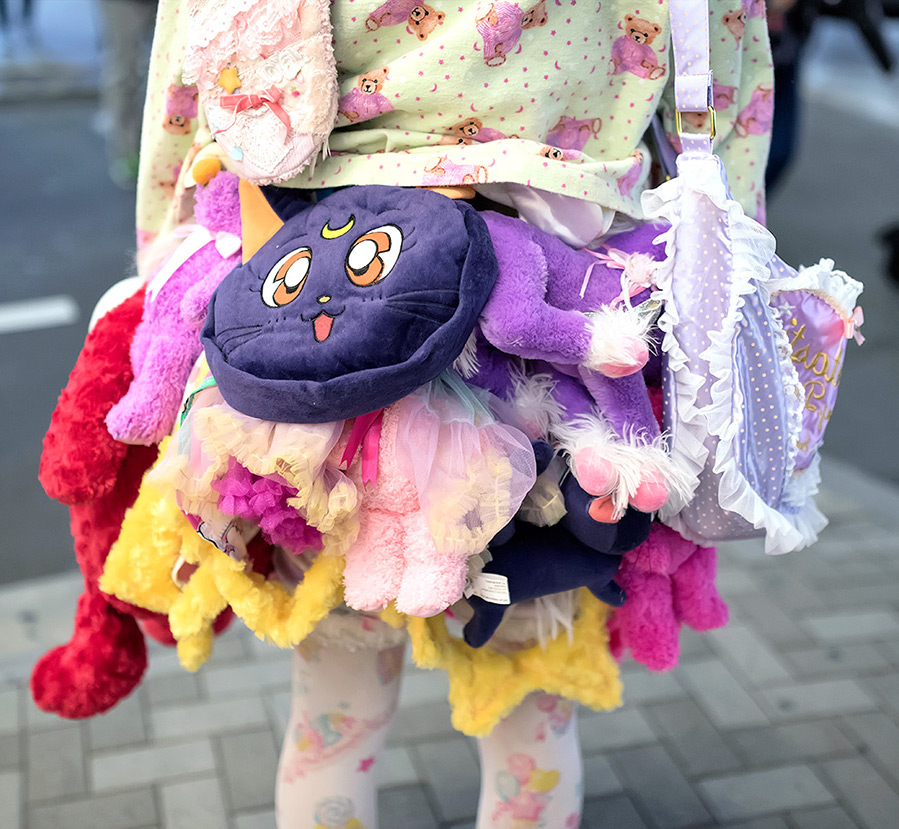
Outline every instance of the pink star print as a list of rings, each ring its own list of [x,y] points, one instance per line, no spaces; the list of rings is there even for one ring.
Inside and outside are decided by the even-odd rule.
[[[375,757],[368,757],[360,760],[359,765],[357,771],[362,772],[368,772],[374,763],[375,761]]]

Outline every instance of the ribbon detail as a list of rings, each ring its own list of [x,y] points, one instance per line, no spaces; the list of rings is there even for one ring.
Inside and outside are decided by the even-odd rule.
[[[862,308],[857,305],[851,316],[843,320],[844,332],[845,339],[854,339],[860,345],[864,344],[865,338],[858,329],[864,324],[864,316]]]
[[[362,479],[364,486],[377,480],[379,446],[384,409],[375,411],[355,418],[347,443],[340,462],[347,467],[352,463],[361,445],[361,463]]]
[[[274,86],[257,94],[241,94],[223,95],[220,99],[221,106],[226,109],[233,109],[233,119],[226,127],[214,131],[215,134],[225,132],[233,126],[239,113],[249,109],[257,109],[264,106],[269,108],[279,119],[289,132],[291,125],[289,116],[279,102],[283,94],[279,87]]]
[[[621,282],[622,293],[611,303],[612,307],[625,303],[630,305],[630,299],[645,290],[654,287],[653,278],[656,269],[660,263],[649,256],[639,252],[628,254],[623,251],[615,249],[607,249],[608,252],[588,251],[597,261],[593,262],[587,270],[580,291],[580,297],[584,297],[594,268],[599,265],[603,265],[611,269],[622,271]]]

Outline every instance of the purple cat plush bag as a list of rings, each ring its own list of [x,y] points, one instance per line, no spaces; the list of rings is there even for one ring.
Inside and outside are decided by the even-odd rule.
[[[251,259],[228,275],[213,295],[202,338],[209,364],[226,401],[237,410],[259,419],[298,423],[331,422],[370,413],[394,402],[434,379],[460,355],[496,280],[497,262],[486,224],[471,206],[430,191],[373,185],[342,189],[291,217]]]
[[[689,491],[663,505],[659,518],[693,542],[706,545],[715,541],[766,535],[766,553],[785,553],[811,544],[827,521],[814,504],[818,483],[816,452],[834,402],[846,337],[852,336],[861,316],[853,308],[862,286],[824,261],[798,274],[775,257],[775,237],[743,212],[729,192],[723,164],[711,151],[714,134],[713,83],[709,68],[707,3],[702,0],[670,0],[676,77],[675,91],[678,121],[682,112],[710,112],[711,134],[680,134],[684,152],[677,158],[677,176],[642,196],[646,218],[667,221],[672,227],[661,236],[668,257],[654,275],[665,308],[659,321],[665,365],[663,377],[665,421],[672,457],[690,476]]]

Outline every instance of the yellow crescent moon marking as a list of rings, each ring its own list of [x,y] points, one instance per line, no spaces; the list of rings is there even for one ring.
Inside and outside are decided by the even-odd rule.
[[[338,229],[331,229],[327,223],[321,230],[321,236],[325,239],[333,239],[338,238],[351,230],[355,223],[355,216],[351,215],[347,223],[342,227]]]

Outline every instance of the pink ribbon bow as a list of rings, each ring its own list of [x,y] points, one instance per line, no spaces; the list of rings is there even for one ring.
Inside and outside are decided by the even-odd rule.
[[[275,114],[288,130],[290,129],[290,118],[279,102],[283,93],[279,88],[274,86],[257,94],[243,94],[225,95],[221,97],[220,102],[221,106],[226,109],[233,109],[233,119],[228,126],[215,131],[216,134],[224,132],[231,128],[236,122],[238,114],[248,109],[256,109],[266,105]]]
[[[384,409],[380,409],[375,411],[355,418],[346,446],[340,461],[341,465],[350,466],[361,444],[361,467],[363,484],[373,483],[377,480],[378,464],[378,454]]]
[[[625,303],[630,304],[630,299],[645,290],[654,286],[653,275],[658,263],[647,255],[636,252],[629,254],[617,249],[607,249],[609,252],[587,251],[597,260],[591,264],[585,275],[580,292],[580,297],[584,297],[594,267],[601,264],[613,269],[622,271],[621,282],[622,292],[611,304],[615,306]]]
[[[862,308],[857,305],[851,316],[843,320],[844,333],[845,339],[854,339],[860,345],[864,344],[865,338],[858,329],[864,322],[864,316]]]

